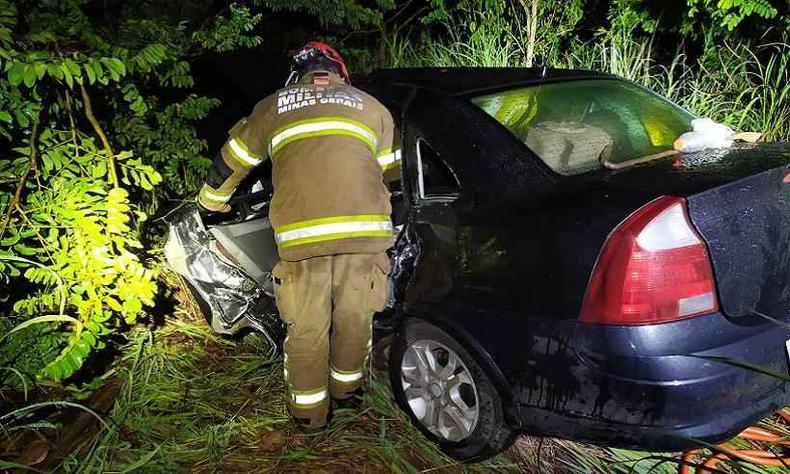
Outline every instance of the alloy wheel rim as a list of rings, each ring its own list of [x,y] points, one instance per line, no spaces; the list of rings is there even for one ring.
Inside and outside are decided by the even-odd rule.
[[[432,340],[420,340],[410,344],[405,351],[401,363],[401,381],[406,400],[412,412],[422,425],[433,434],[448,441],[457,442],[467,438],[475,429],[479,416],[479,401],[477,389],[469,371],[458,354],[443,344]]]

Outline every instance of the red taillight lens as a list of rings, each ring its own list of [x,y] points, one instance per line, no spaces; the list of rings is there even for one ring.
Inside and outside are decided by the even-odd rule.
[[[659,323],[717,311],[718,305],[711,263],[706,247],[688,219],[685,199],[665,196],[650,202],[628,218],[610,235],[596,265],[582,307],[581,318],[584,322],[624,325]]]

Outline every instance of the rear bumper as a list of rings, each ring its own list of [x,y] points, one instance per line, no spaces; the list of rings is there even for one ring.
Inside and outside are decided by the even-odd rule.
[[[705,442],[715,443],[733,436],[749,425],[790,403],[790,384],[779,377],[787,377],[789,372],[785,341],[790,339],[790,331],[771,323],[753,321],[734,323],[719,314],[665,324],[635,327],[609,327],[575,324],[569,330],[574,334],[566,355],[576,360],[569,367],[573,387],[566,387],[565,396],[555,392],[548,404],[534,395],[534,384],[516,390],[516,399],[523,429],[528,432],[590,441],[595,443],[649,450],[682,450]],[[753,368],[758,367],[768,373],[760,373]]]

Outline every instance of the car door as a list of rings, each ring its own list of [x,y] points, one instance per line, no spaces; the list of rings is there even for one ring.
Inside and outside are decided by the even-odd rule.
[[[404,314],[424,319],[443,328],[476,353],[508,398],[513,390],[537,388],[540,378],[553,377],[549,385],[562,385],[568,393],[576,390],[575,382],[567,377],[570,361],[561,354],[570,345],[564,331],[557,332],[555,323],[542,317],[538,310],[551,293],[549,276],[543,263],[550,254],[551,226],[546,226],[552,209],[543,205],[547,188],[545,176],[539,167],[533,166],[522,144],[510,138],[500,127],[464,100],[427,93],[417,95],[407,114],[407,128],[404,140],[408,196],[413,202],[409,226],[419,250],[420,257],[402,298]],[[447,165],[459,187],[454,194],[433,185],[423,168],[432,161]]]
[[[410,205],[408,222],[396,245],[399,255],[414,255],[414,263],[407,273],[400,270],[394,273],[396,296],[403,304],[403,310],[410,314],[434,313],[459,298],[453,298],[456,271],[457,235],[457,207],[463,204],[460,181],[449,160],[450,152],[443,137],[424,126],[425,112],[419,105],[410,107],[405,116],[403,138],[403,185],[404,195]]]

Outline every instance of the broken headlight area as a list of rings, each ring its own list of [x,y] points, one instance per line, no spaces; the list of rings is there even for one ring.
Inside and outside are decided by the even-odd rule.
[[[284,337],[284,326],[276,311],[274,303],[261,286],[245,273],[206,228],[196,205],[188,204],[169,220],[169,235],[165,250],[166,259],[170,268],[184,278],[214,331],[226,335],[234,335],[245,329],[253,329],[263,334],[271,343],[273,352],[277,349]]]

